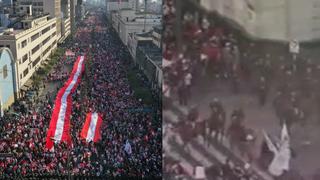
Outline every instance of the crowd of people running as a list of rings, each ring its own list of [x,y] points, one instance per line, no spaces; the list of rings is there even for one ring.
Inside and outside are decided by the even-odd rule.
[[[53,102],[49,97],[51,92],[39,101],[39,110],[31,106],[17,114],[4,116],[1,121],[0,131],[1,135],[0,142],[0,178],[7,179],[21,177],[49,175],[53,176],[62,175],[75,175],[102,177],[145,177],[154,178],[161,177],[161,136],[161,119],[157,119],[153,114],[141,112],[129,111],[132,109],[145,107],[144,103],[135,98],[127,80],[125,68],[130,60],[123,58],[128,56],[127,50],[120,41],[112,27],[106,25],[102,15],[94,13],[84,20],[84,27],[79,29],[79,35],[70,44],[69,49],[76,52],[76,56],[85,54],[87,60],[84,74],[77,91],[73,95],[73,109],[71,119],[71,132],[73,143],[72,149],[63,143],[55,144],[54,152],[45,149],[45,143],[46,135],[53,108]],[[101,129],[102,139],[97,143],[86,143],[79,135],[84,122],[86,113],[90,111],[96,111],[102,114],[103,123]],[[132,146],[132,153],[128,154],[124,149],[124,145],[127,140]],[[105,31],[94,32],[95,27],[104,27]],[[60,67],[66,66],[66,62],[61,62]],[[72,47],[75,43],[78,47]],[[90,43],[92,47],[88,48]]]

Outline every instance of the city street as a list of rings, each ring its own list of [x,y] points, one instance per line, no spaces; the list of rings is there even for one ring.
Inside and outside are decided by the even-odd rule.
[[[77,177],[120,177],[134,176],[159,178],[161,174],[161,124],[158,120],[147,112],[127,112],[131,108],[142,109],[147,106],[135,97],[126,74],[126,69],[130,64],[129,59],[124,59],[129,53],[123,45],[115,32],[107,22],[103,13],[91,12],[80,25],[75,38],[62,46],[65,50],[75,54],[72,56],[61,55],[54,67],[44,78],[40,85],[46,85],[38,93],[35,103],[26,107],[28,111],[14,112],[18,116],[3,117],[0,144],[0,154],[11,154],[11,157],[0,161],[1,166],[0,171],[1,178],[18,177],[60,177],[72,176]],[[48,136],[52,126],[52,117],[61,100],[61,89],[67,89],[68,76],[72,76],[78,68],[74,68],[78,63],[85,54],[85,70],[79,82],[79,86],[70,97],[67,106],[73,106],[70,116],[70,132],[65,128],[63,133],[71,133],[72,149],[67,141],[55,142],[53,149],[47,148]],[[86,119],[86,115],[91,112],[98,112],[101,123],[101,129],[95,129],[101,132],[100,138],[88,142],[80,136]],[[11,129],[18,129],[18,133],[14,131]],[[24,154],[19,153],[23,148]],[[156,107],[149,107],[157,111]]]

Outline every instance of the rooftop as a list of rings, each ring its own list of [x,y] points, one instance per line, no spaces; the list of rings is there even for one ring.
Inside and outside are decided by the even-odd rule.
[[[156,25],[158,26],[154,26],[153,28],[156,33],[161,34],[162,34],[163,26],[161,25]]]

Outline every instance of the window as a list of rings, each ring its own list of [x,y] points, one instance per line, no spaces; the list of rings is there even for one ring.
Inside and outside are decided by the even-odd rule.
[[[40,60],[40,56],[32,63],[32,67],[34,67],[38,64]]]
[[[56,40],[52,43],[52,47],[54,47],[54,45],[58,42]]]
[[[25,54],[22,58],[22,63],[23,63],[28,60],[28,54]]]
[[[20,79],[22,79],[22,74],[20,74]]]
[[[52,37],[56,36],[56,32],[55,31],[52,35]]]
[[[50,29],[50,27],[48,27],[43,30],[42,31],[42,35],[49,31]]]
[[[35,40],[39,37],[39,33],[36,34],[31,37],[31,41],[33,41]]]
[[[42,54],[42,56],[44,56],[50,51],[51,47],[51,44]]]
[[[50,37],[46,38],[42,43],[42,45],[45,45],[50,39]]]
[[[36,47],[32,49],[32,54],[36,53],[39,49],[40,47],[38,44]]]
[[[51,28],[53,28],[57,25],[56,24],[57,23],[52,24]]]
[[[5,80],[8,75],[8,71],[7,66],[6,64],[3,68],[3,77]]]
[[[27,67],[23,72],[23,77],[24,77],[28,74],[29,70]]]
[[[27,40],[23,40],[25,41],[22,41],[21,46],[23,49],[27,44]]]

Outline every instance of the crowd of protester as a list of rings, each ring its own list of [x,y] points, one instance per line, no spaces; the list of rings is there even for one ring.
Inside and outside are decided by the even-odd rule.
[[[53,108],[53,104],[48,94],[38,103],[42,106],[36,111],[33,106],[17,108],[26,110],[19,113],[8,115],[2,118],[0,146],[0,152],[2,156],[0,160],[0,177],[8,179],[21,176],[25,177],[48,174],[53,175],[64,175],[69,174],[74,175],[111,177],[134,176],[154,178],[161,176],[161,131],[161,120],[156,118],[150,113],[129,111],[136,108],[144,109],[145,105],[134,97],[127,78],[125,68],[128,60],[123,58],[127,51],[111,27],[107,26],[104,32],[94,32],[94,26],[106,26],[102,20],[103,16],[96,14],[88,17],[84,22],[85,26],[79,30],[80,34],[70,45],[78,44],[76,48],[68,47],[78,55],[86,53],[86,66],[84,74],[77,91],[73,95],[73,107],[71,119],[71,131],[73,146],[69,148],[65,143],[55,144],[53,152],[45,149],[45,139]],[[101,129],[102,139],[97,143],[88,143],[79,137],[86,115],[89,111],[101,113],[103,121]],[[124,144],[128,140],[133,150],[131,155],[124,150]],[[62,62],[59,66],[67,65]],[[88,49],[90,43],[93,47]],[[59,78],[56,80],[64,80]]]

